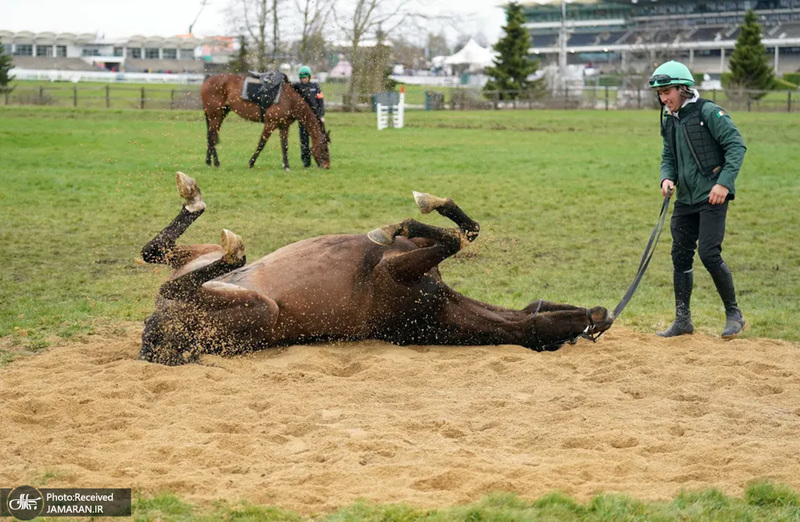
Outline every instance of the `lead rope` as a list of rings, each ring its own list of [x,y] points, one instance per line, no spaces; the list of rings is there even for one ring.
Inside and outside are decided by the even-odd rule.
[[[616,320],[624,309],[632,297],[643,277],[652,257],[660,237],[668,210],[671,194],[670,192],[664,199],[656,225],[653,231],[640,261],[636,276],[623,297],[613,311],[613,318]],[[587,316],[589,320],[589,324],[581,333],[574,337],[569,337],[563,340],[547,344],[536,348],[537,351],[542,351],[565,344],[563,343],[575,344],[579,338],[585,338],[595,343],[604,332],[593,335],[593,324],[589,310],[587,308]],[[533,313],[532,318],[537,316],[544,301],[540,299]],[[534,335],[536,335],[537,341],[541,342],[536,334],[534,328]]]
[[[668,210],[671,194],[670,192],[664,198],[657,223],[652,233],[642,256],[636,276],[623,297],[613,311],[613,317],[615,321],[620,315],[632,297],[642,279],[647,268],[648,267],[660,237]],[[595,342],[602,335],[603,331],[593,337],[588,333],[587,338]]]

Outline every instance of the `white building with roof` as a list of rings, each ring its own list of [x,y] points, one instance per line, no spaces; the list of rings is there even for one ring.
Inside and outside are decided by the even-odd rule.
[[[109,39],[90,33],[81,34],[0,30],[0,42],[5,52],[13,57],[14,69],[12,73],[19,79],[42,79],[43,75],[52,79],[60,73],[71,72],[71,79],[79,72],[85,72],[85,79],[102,79],[88,73],[124,74],[201,75],[207,68],[206,64],[226,64],[235,53],[233,37],[216,37],[198,38],[191,34],[168,37],[136,35],[127,38]]]

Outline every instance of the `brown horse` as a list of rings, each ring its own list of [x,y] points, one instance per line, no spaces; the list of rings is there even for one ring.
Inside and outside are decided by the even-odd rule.
[[[322,236],[290,244],[245,267],[244,247],[239,236],[223,228],[221,246],[211,244],[176,246],[176,241],[206,208],[196,181],[178,172],[177,183],[185,204],[176,218],[141,250],[144,261],[170,265],[174,270],[169,280],[160,287],[155,311],[145,322],[140,359],[172,365],[195,360],[200,353],[237,354],[279,345],[330,340],[378,339],[400,344],[439,345],[481,345],[516,344],[536,350],[554,350],[566,342],[607,330],[613,321],[605,307],[585,308],[539,300],[519,311],[483,303],[455,292],[442,281],[437,265],[477,238],[480,227],[451,200],[414,192],[417,204],[424,214],[434,210],[456,223],[457,228],[448,229],[431,226],[410,219],[363,234]]]
[[[288,170],[288,129],[290,124],[297,120],[305,127],[312,140],[311,152],[319,167],[329,168],[330,162],[328,145],[329,139],[320,122],[310,107],[284,76],[280,100],[266,109],[262,116],[260,108],[256,103],[242,99],[241,94],[245,77],[231,74],[221,74],[208,77],[202,84],[200,93],[204,108],[207,126],[207,147],[206,164],[211,166],[212,158],[215,166],[220,165],[216,149],[216,145],[222,122],[231,110],[245,119],[265,123],[257,148],[248,164],[252,168],[270,136],[276,128],[280,128],[284,168]]]

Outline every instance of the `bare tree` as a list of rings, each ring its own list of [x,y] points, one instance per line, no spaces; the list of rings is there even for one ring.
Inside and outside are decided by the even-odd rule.
[[[278,9],[279,0],[272,0],[272,4],[271,8],[273,23],[273,35],[272,58],[272,63],[277,64],[278,55],[280,44],[279,22]]]
[[[299,14],[302,18],[300,39],[298,43],[298,53],[301,62],[305,64],[313,62],[320,50],[318,45],[325,40],[320,37],[322,33],[322,29],[325,25],[330,15],[333,4],[333,0],[295,0],[295,5]]]
[[[351,13],[340,13],[333,5],[332,12],[337,25],[344,34],[349,46],[349,59],[352,66],[352,71],[344,108],[351,111],[355,109],[357,101],[357,86],[361,77],[365,72],[364,68],[369,66],[363,58],[364,50],[361,46],[370,34],[384,37],[402,23],[410,15],[403,10],[409,0],[356,0]]]
[[[230,16],[239,33],[246,34],[251,44],[250,48],[255,56],[252,64],[262,70],[266,70],[268,66],[268,56],[274,66],[280,49],[279,8],[283,0],[236,0],[230,10]]]
[[[452,54],[446,38],[440,31],[438,34],[428,33],[426,45],[427,58],[429,59],[435,56],[446,56]]]

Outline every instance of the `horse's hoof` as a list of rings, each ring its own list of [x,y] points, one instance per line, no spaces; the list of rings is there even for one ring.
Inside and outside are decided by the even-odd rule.
[[[240,236],[226,229],[222,229],[220,245],[226,250],[222,260],[229,264],[236,264],[244,258],[244,246]]]
[[[421,213],[426,214],[444,205],[448,201],[444,198],[441,198],[427,193],[423,193],[412,191],[414,199]]]
[[[214,164],[215,167],[219,167],[220,166],[220,162],[216,161]]]
[[[188,211],[193,213],[205,209],[206,205],[201,194],[199,187],[194,179],[179,171],[176,174],[176,183],[179,194],[185,201],[185,206]]]
[[[387,246],[391,245],[394,241],[393,235],[388,232],[385,227],[381,228],[378,228],[371,231],[366,235],[372,242],[382,246]]]
[[[290,169],[287,165],[285,168],[284,166],[284,171],[289,172],[290,170]]]

